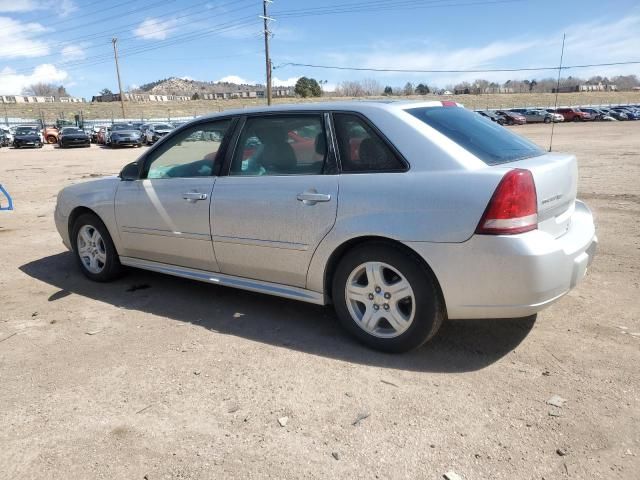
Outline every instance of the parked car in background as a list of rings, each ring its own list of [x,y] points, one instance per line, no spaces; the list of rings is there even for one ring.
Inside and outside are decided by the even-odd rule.
[[[115,124],[111,126],[106,139],[106,145],[112,148],[128,146],[139,147],[142,145],[142,141],[141,132],[130,124]]]
[[[44,139],[46,143],[50,144],[54,144],[58,142],[60,132],[59,128],[53,125],[49,125],[44,127],[43,133]]]
[[[148,125],[145,131],[144,142],[148,145],[154,144],[157,141],[166,135],[174,129],[173,125],[166,123],[152,123]]]
[[[483,319],[528,317],[556,301],[582,280],[598,246],[592,214],[577,198],[578,167],[575,155],[545,152],[531,142],[451,101],[405,103],[363,102],[286,105],[223,112],[201,117],[174,131],[121,171],[120,175],[68,186],[59,193],[54,215],[56,227],[82,272],[91,280],[104,282],[117,278],[123,265],[319,304],[332,304],[343,327],[368,346],[395,353],[416,348],[434,336],[445,319]],[[295,132],[315,133],[313,157],[295,150],[288,141]]]
[[[527,123],[525,116],[519,113],[506,110],[498,110],[494,112],[498,115],[502,115],[505,119],[505,125],[522,125]]]
[[[14,136],[14,135],[10,127],[2,126],[0,126],[0,131],[3,135],[5,144],[5,146],[9,146],[13,144]]]
[[[580,107],[580,111],[590,114],[592,120],[597,121],[601,121],[604,119],[605,115],[602,111],[596,108],[588,107]]]
[[[543,123],[560,122],[564,121],[564,117],[562,115],[548,112],[544,110],[527,110],[521,114],[525,117],[527,123]]]
[[[80,128],[74,127],[65,127],[61,130],[58,141],[59,148],[80,147],[90,147],[90,138],[88,134]]]
[[[624,121],[629,120],[629,119],[626,113],[619,111],[607,108],[601,108],[600,110],[607,115],[610,116],[616,120],[620,121]]]
[[[99,144],[106,145],[106,142],[107,136],[110,130],[110,127],[104,126],[105,127],[100,127],[100,129],[97,133],[96,138],[96,143]]]
[[[28,125],[26,126],[18,126],[15,131],[13,143],[13,148],[21,148],[25,147],[38,148],[42,148],[43,144],[43,138],[39,126]]]
[[[98,143],[98,134],[100,130],[101,129],[105,127],[101,126],[93,126],[89,134],[90,136],[91,143]]]
[[[626,114],[627,118],[630,120],[636,120],[640,119],[640,111],[637,110],[632,107],[613,107],[612,110],[618,112],[620,112]]]
[[[503,126],[505,122],[505,118],[503,116],[497,115],[493,112],[488,110],[477,110],[476,113],[497,123]]]
[[[590,114],[582,111],[578,108],[572,107],[570,108],[564,107],[558,109],[555,111],[563,116],[565,121],[589,121],[593,119]]]

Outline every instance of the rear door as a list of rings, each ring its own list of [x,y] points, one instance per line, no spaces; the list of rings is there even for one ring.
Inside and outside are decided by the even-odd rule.
[[[115,206],[116,220],[123,247],[122,255],[147,260],[210,271],[218,271],[211,238],[209,210],[213,188],[216,178],[214,170],[216,160],[228,143],[227,134],[231,129],[232,119],[223,119],[214,121],[202,122],[177,132],[152,151],[145,160],[139,181],[121,181],[116,193]]]
[[[276,114],[251,116],[245,119],[235,142],[237,146],[228,159],[228,175],[220,177],[215,185],[211,221],[215,252],[221,272],[232,275],[301,287],[305,286],[308,267],[315,248],[334,225],[337,211],[338,179],[335,166],[335,155],[332,148],[326,148],[329,143],[324,113],[280,113]]]

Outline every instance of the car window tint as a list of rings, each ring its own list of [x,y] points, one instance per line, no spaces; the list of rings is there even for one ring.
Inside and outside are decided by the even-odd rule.
[[[406,169],[404,164],[391,149],[360,116],[349,114],[337,113],[333,115],[337,142],[343,172],[402,171]]]
[[[536,156],[544,154],[535,144],[501,126],[494,122],[489,121],[461,107],[420,107],[406,110],[411,114],[450,139],[489,165],[494,165]]]
[[[263,117],[252,117],[247,120],[240,136],[231,166],[230,175],[239,176],[289,175],[309,175],[322,173],[326,156],[326,138],[322,115],[278,115]]]
[[[203,124],[198,124],[179,132],[160,145],[156,151],[152,152],[151,160],[146,165],[146,178],[155,179],[161,178],[190,177],[211,176],[218,151],[229,128],[232,120],[224,120]]]

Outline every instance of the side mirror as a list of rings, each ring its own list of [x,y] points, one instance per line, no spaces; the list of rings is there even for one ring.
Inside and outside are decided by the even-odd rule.
[[[133,162],[127,165],[120,171],[119,178],[123,181],[134,181],[139,179],[139,166],[138,162]]]

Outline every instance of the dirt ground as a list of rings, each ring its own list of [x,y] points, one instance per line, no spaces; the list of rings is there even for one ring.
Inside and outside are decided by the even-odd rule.
[[[0,479],[48,479],[375,478],[438,479],[451,470],[465,479],[639,479],[640,473],[640,122],[556,125],[555,149],[577,153],[581,167],[580,196],[594,209],[600,241],[599,252],[583,284],[534,319],[447,322],[433,342],[409,355],[389,355],[373,352],[352,341],[340,329],[331,309],[134,270],[114,284],[94,284],[84,279],[61,243],[52,218],[57,191],[67,184],[118,171],[141,151],[102,149],[60,150],[51,146],[35,151],[0,149],[0,181],[12,193],[16,211],[0,213]],[[530,125],[515,129],[546,147],[550,126]],[[567,401],[560,408],[546,403],[556,394]]]

